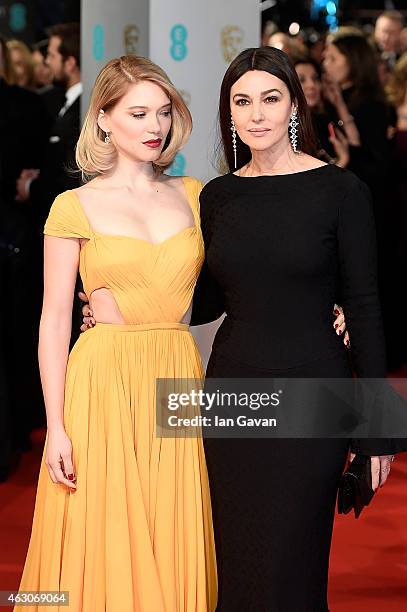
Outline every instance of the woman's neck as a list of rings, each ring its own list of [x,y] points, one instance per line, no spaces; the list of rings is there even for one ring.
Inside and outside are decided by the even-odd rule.
[[[157,180],[157,175],[154,170],[152,163],[148,162],[135,161],[119,153],[117,162],[114,168],[110,173],[106,175],[112,187],[119,187],[126,190],[133,191],[138,189]]]
[[[282,174],[288,172],[297,170],[301,165],[298,163],[302,154],[294,153],[290,144],[289,144],[274,150],[270,149],[263,151],[252,151],[252,158],[244,168],[242,174],[245,174],[253,176],[264,174]]]

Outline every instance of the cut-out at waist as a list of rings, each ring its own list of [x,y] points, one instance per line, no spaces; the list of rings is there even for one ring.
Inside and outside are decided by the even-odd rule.
[[[189,326],[187,323],[173,322],[153,322],[149,323],[120,324],[101,323],[97,323],[95,327],[92,330],[98,329],[102,331],[125,332],[137,332],[153,330],[170,330],[189,331]]]

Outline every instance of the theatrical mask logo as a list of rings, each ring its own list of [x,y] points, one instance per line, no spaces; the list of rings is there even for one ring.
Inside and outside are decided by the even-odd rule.
[[[242,49],[242,45],[244,37],[244,32],[240,27],[236,26],[229,25],[224,27],[221,31],[221,44],[224,58],[226,62],[230,63],[239,53]]]
[[[137,25],[133,24],[127,24],[124,29],[124,45],[126,54],[138,55],[138,48],[140,36],[140,31]]]
[[[191,101],[191,95],[189,91],[185,90],[179,90],[179,92],[181,95],[185,103],[189,108]]]

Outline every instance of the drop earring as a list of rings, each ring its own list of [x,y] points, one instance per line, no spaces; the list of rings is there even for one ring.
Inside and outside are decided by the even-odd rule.
[[[106,144],[110,144],[111,140],[109,135],[110,133],[111,132],[106,132],[106,135],[104,141]]]
[[[236,134],[236,129],[233,117],[231,117],[231,124],[232,138],[232,142],[234,154],[234,168],[237,169],[237,153]]]
[[[297,147],[298,143],[298,132],[297,127],[299,124],[297,120],[297,108],[295,107],[291,115],[289,125],[289,133],[290,131],[289,137],[291,142],[292,148],[295,153],[299,153],[300,152]]]

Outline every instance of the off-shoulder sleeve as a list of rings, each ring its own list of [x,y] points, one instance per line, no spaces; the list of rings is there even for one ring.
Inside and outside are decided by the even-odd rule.
[[[44,227],[44,234],[57,237],[68,238],[90,238],[90,229],[86,219],[85,215],[80,208],[75,195],[68,191],[57,196],[52,205]]]
[[[193,304],[190,325],[199,325],[215,321],[225,312],[224,295],[222,290],[213,276],[210,270],[208,263],[207,254],[209,250],[212,231],[212,217],[210,213],[212,205],[216,205],[216,197],[214,198],[211,190],[206,187],[199,194],[201,227],[205,248],[205,258],[195,289],[193,299]]]

